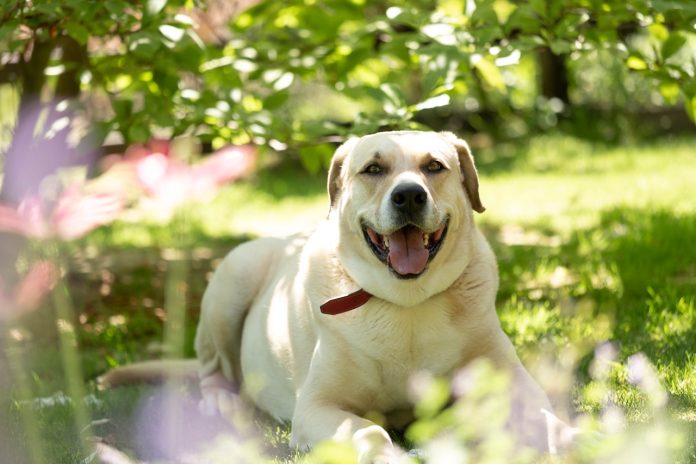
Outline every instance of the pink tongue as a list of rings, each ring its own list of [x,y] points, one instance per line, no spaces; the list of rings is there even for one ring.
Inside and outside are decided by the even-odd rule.
[[[388,259],[390,264],[395,271],[401,275],[414,274],[419,274],[423,272],[428,262],[429,252],[423,245],[423,232],[419,229],[415,227],[407,227],[389,235],[389,252]]]

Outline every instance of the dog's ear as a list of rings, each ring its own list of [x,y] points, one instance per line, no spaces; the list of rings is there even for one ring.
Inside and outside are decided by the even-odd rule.
[[[479,195],[479,185],[478,176],[473,157],[467,143],[450,132],[442,132],[442,134],[457,150],[460,167],[463,177],[464,188],[468,196],[473,210],[482,213],[486,210],[482,204]]]
[[[335,204],[342,187],[342,182],[340,176],[343,164],[346,158],[357,142],[358,138],[351,138],[338,147],[333,156],[332,159],[328,175],[327,188],[330,200],[330,207],[333,208]]]

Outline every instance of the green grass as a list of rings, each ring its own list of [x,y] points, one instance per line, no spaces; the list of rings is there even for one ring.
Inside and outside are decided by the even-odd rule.
[[[502,145],[478,153],[482,200],[488,211],[476,218],[497,252],[501,278],[497,309],[503,324],[526,363],[564,411],[599,415],[608,400],[625,410],[628,421],[648,428],[665,414],[670,425],[684,431],[674,461],[696,463],[696,324],[696,149],[696,138],[677,139],[636,146],[597,146],[574,138],[552,135],[531,139],[526,145]],[[168,263],[166,250],[183,243],[168,225],[141,220],[122,222],[96,232],[74,246],[70,285],[79,317],[77,323],[86,385],[99,401],[91,407],[94,419],[109,419],[94,430],[125,450],[133,450],[132,423],[139,399],[152,394],[145,388],[98,392],[92,379],[111,366],[160,355],[164,291]],[[199,302],[208,275],[226,250],[250,236],[305,230],[322,219],[328,208],[322,175],[312,176],[286,165],[259,175],[254,181],[227,187],[215,201],[186,211],[189,255],[187,350],[189,354]],[[19,347],[35,396],[51,396],[63,387],[51,308],[46,308],[24,320],[13,336],[32,340],[11,345]],[[76,462],[77,444],[68,406],[43,408],[38,416],[50,462]],[[664,409],[654,407],[650,393],[627,380],[626,359],[639,351],[648,356],[669,399]],[[296,462],[296,457],[287,447],[287,428],[257,417],[265,453],[284,462]],[[26,438],[18,424],[21,407],[9,406],[0,413],[0,430],[9,429],[15,445]],[[597,374],[596,347],[609,342],[617,351],[609,372],[603,377]],[[10,383],[3,387],[8,396],[17,396]]]

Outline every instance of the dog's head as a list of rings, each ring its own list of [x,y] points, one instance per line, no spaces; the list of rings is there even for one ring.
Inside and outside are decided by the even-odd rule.
[[[334,156],[329,174],[328,187],[331,204],[330,218],[338,222],[340,238],[338,248],[339,258],[350,275],[362,288],[375,295],[402,305],[414,304],[448,288],[463,271],[469,261],[473,230],[472,210],[483,212],[478,190],[478,179],[472,156],[466,143],[450,133],[402,131],[379,133],[348,141],[338,149]]]

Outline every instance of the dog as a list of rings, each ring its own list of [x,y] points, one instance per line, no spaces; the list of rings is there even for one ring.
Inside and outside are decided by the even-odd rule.
[[[520,445],[548,450],[546,423],[541,410],[552,410],[546,395],[523,367],[510,340],[502,330],[494,307],[499,277],[494,253],[474,222],[474,212],[484,212],[474,160],[466,142],[447,132],[393,131],[350,139],[336,150],[328,174],[329,214],[313,233],[282,238],[264,238],[245,243],[231,251],[216,270],[205,293],[195,342],[204,405],[214,411],[234,387],[242,384],[242,391],[260,408],[279,420],[292,423],[291,445],[305,449],[327,439],[353,441],[362,462],[385,462],[397,453],[385,429],[364,417],[369,411],[388,414],[410,407],[409,380],[414,373],[426,371],[435,376],[451,376],[475,359],[484,357],[513,376],[513,410],[523,412],[511,418],[510,428]]]

